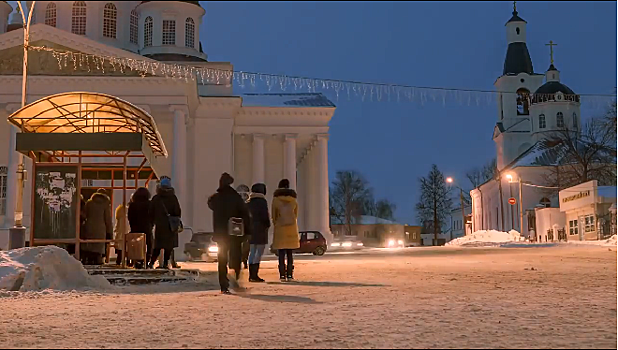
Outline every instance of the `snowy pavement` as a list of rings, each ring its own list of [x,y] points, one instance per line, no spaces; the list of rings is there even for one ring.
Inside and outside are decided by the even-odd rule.
[[[34,293],[0,292],[0,348],[22,347],[157,348],[499,348],[617,348],[616,248],[585,246],[560,246],[515,249],[493,248],[424,248],[389,251],[366,251],[353,254],[330,254],[323,257],[297,256],[296,275],[300,282],[293,284],[272,283],[252,286],[246,295],[225,296],[219,295],[214,271],[216,264],[188,263],[183,267],[204,269],[207,283],[159,286],[125,287],[104,292]],[[270,261],[263,264],[262,276],[269,281],[277,281],[276,262]]]

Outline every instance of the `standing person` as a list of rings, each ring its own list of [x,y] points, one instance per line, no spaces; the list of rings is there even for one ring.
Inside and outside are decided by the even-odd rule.
[[[216,193],[209,197],[208,202],[208,206],[213,212],[213,218],[214,240],[218,246],[218,271],[220,287],[223,294],[230,294],[229,288],[232,281],[232,288],[238,288],[241,272],[241,261],[243,236],[230,235],[229,228],[231,218],[242,218],[245,231],[241,234],[250,233],[250,215],[246,204],[239,193],[235,189],[231,187],[234,181],[233,177],[227,173],[223,173],[219,181],[219,187]],[[234,270],[235,274],[228,277],[228,263],[231,270]]]
[[[162,177],[157,188],[157,193],[152,199],[150,203],[150,219],[155,227],[155,240],[154,249],[150,261],[149,268],[153,268],[155,263],[159,256],[161,250],[164,250],[164,254],[163,265],[158,268],[167,270],[173,249],[178,246],[178,231],[172,229],[170,222],[170,217],[181,217],[181,210],[179,202],[176,196],[169,177]]]
[[[274,231],[273,248],[278,250],[279,258],[279,269],[281,281],[294,281],[293,274],[294,267],[293,252],[300,247],[299,229],[297,223],[298,212],[297,195],[296,191],[290,188],[289,180],[284,179],[279,182],[278,189],[275,191],[272,206],[272,216],[274,227]],[[287,256],[287,269],[285,262]]]
[[[113,234],[113,227],[111,215],[111,202],[104,189],[98,189],[85,204],[85,214],[86,218],[84,239],[91,240],[100,240],[111,239]],[[106,243],[86,243],[81,245],[86,260],[86,264],[103,265],[103,258],[106,253]]]
[[[150,208],[150,199],[151,195],[147,188],[143,187],[139,187],[131,197],[131,200],[128,207],[128,218],[131,233],[144,233],[146,238],[146,260],[142,264],[144,268],[150,261],[153,249],[153,239],[152,230],[153,224],[152,224],[149,212]]]
[[[122,247],[124,237],[127,232],[128,227],[127,218],[127,212],[126,208],[122,203],[115,209],[115,214],[114,237],[115,242],[114,244],[117,257],[116,262],[117,265],[121,265],[123,257],[124,257],[123,253],[124,247]]]
[[[267,191],[264,183],[257,183],[252,186],[248,207],[251,214],[252,228],[252,233],[250,241],[249,270],[249,282],[265,282],[258,274],[262,256],[268,243],[268,232],[271,225],[268,204],[265,196]]]

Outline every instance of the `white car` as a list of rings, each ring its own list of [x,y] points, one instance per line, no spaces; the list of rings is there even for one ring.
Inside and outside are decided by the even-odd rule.
[[[329,249],[331,251],[346,251],[359,250],[364,248],[364,246],[363,242],[356,240],[350,239],[352,240],[342,240],[336,241],[330,244]]]
[[[385,248],[404,248],[405,246],[405,241],[401,239],[397,240],[398,239],[388,239],[385,243]]]

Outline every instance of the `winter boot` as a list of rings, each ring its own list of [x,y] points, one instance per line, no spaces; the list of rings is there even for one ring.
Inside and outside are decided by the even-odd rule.
[[[280,279],[283,283],[284,282],[287,280],[286,271],[286,266],[284,265],[279,265]]]
[[[266,282],[264,280],[258,277],[258,274],[259,264],[250,264],[249,267],[249,271],[250,275],[249,278],[249,282],[256,283]]]
[[[265,280],[259,277],[259,272],[260,264],[258,263],[259,264],[255,264],[255,279],[258,280],[256,281],[261,283],[265,282]]]
[[[294,267],[293,265],[288,265],[287,272],[287,281],[294,281],[293,273]]]

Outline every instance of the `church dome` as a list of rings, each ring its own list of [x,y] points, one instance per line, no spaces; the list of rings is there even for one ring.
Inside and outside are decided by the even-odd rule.
[[[200,1],[177,1],[180,2],[187,3],[199,6],[200,8],[201,6],[199,2]],[[141,4],[147,3],[152,1],[142,1]]]
[[[575,92],[567,86],[560,82],[554,81],[549,81],[551,82],[547,82],[540,87],[535,91],[535,94],[554,94],[560,92],[564,94],[571,95],[575,95]]]

